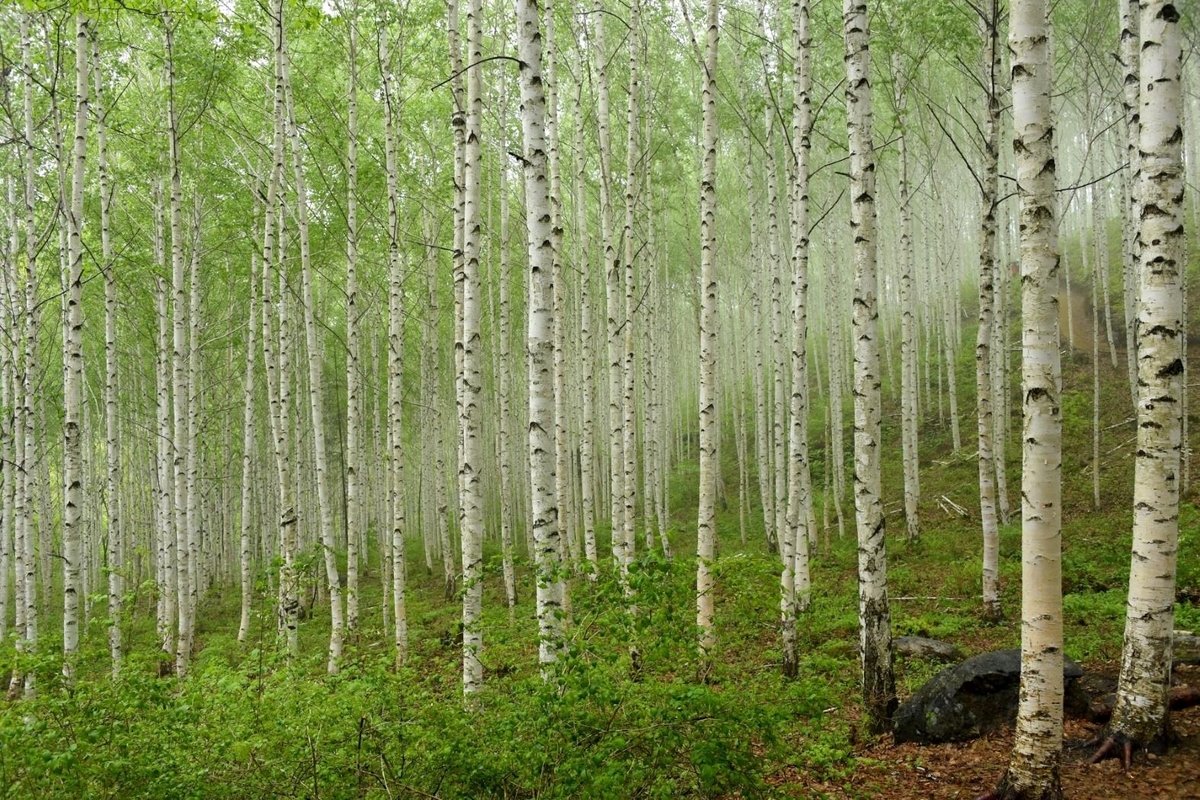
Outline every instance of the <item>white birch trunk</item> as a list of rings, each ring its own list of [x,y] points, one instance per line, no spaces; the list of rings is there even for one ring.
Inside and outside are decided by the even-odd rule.
[[[812,126],[811,90],[812,80],[811,70],[809,6],[807,0],[793,0],[793,104],[792,133],[793,175],[790,200],[792,235],[791,271],[791,379],[788,469],[788,536],[791,540],[790,557],[785,556],[781,601],[784,647],[784,674],[791,676],[796,673],[798,662],[795,639],[795,612],[807,610],[810,602],[809,558],[812,511],[808,456],[808,336],[809,184],[810,135]]]
[[[468,42],[466,83],[467,89],[464,169],[463,260],[462,413],[460,421],[462,445],[460,464],[460,526],[463,558],[463,695],[472,695],[482,689],[482,551],[483,529],[481,473],[482,463],[482,445],[480,423],[482,390],[480,365],[481,361],[480,306],[481,289],[479,270],[481,235],[480,192],[481,188],[482,84],[480,61],[482,57],[482,0],[469,0],[467,16]]]
[[[362,460],[360,438],[362,404],[360,396],[361,373],[358,292],[358,253],[359,235],[357,198],[358,157],[358,40],[357,1],[352,7],[348,28],[348,48],[349,74],[347,120],[347,177],[346,310],[347,342],[346,385],[347,398],[345,502],[346,508],[347,570],[346,595],[346,631],[357,632],[359,615],[359,580],[360,542],[365,537],[362,516]]]
[[[101,202],[101,248],[105,281],[105,385],[104,389],[108,523],[106,556],[108,593],[109,641],[113,677],[119,675],[123,653],[121,632],[122,602],[124,590],[124,520],[122,512],[120,453],[118,434],[117,405],[116,310],[117,298],[110,228],[112,189],[108,172],[106,114],[102,101],[102,86],[98,40],[92,37],[92,52],[95,114],[97,123],[97,148]]]
[[[711,649],[715,646],[713,565],[716,545],[715,496],[719,465],[716,460],[719,419],[717,405],[717,348],[718,284],[716,258],[716,195],[718,128],[716,105],[716,76],[719,38],[717,0],[708,0],[705,30],[704,71],[702,94],[702,164],[700,180],[700,357],[699,393],[699,489],[697,567],[697,621],[702,672],[708,671]]]
[[[601,219],[601,239],[606,291],[606,319],[609,428],[609,491],[612,554],[621,576],[622,585],[626,582],[628,565],[624,532],[625,495],[624,476],[624,421],[621,402],[623,392],[622,351],[620,335],[622,312],[620,301],[620,273],[613,233],[612,189],[611,184],[613,176],[610,133],[610,98],[608,68],[608,54],[605,48],[603,0],[596,0],[593,23],[594,55],[597,86],[597,117],[600,170],[599,192]]]
[[[81,422],[83,407],[82,297],[83,275],[83,204],[89,95],[88,76],[88,21],[81,13],[75,16],[76,35],[75,58],[75,116],[70,205],[66,212],[69,272],[67,281],[63,344],[65,372],[63,438],[63,484],[64,490],[62,527],[64,576],[63,647],[64,660],[63,675],[69,686],[75,678],[75,657],[78,649],[79,633],[80,570],[84,555],[82,536],[83,486],[83,448]]]
[[[1063,659],[1061,576],[1061,458],[1060,365],[1057,298],[1058,282],[1057,214],[1054,195],[1055,177],[1050,91],[1053,84],[1046,0],[1015,0],[1011,7],[1009,35],[1014,122],[1014,146],[1020,202],[1023,350],[1022,367],[1023,426],[1022,493],[1022,645],[1021,690],[1013,754],[1001,785],[1001,795],[1026,798],[1060,797],[1059,772],[1062,744]]]
[[[1179,523],[1182,401],[1187,334],[1182,299],[1186,263],[1183,204],[1181,49],[1180,12],[1167,0],[1143,0],[1141,8],[1139,169],[1140,251],[1137,333],[1138,397],[1137,455],[1135,460],[1133,543],[1121,676],[1108,735],[1137,747],[1160,747],[1167,741],[1167,694],[1170,683]]]
[[[542,51],[537,0],[520,0],[517,8],[521,95],[521,118],[524,140],[524,167],[528,258],[527,345],[529,364],[528,448],[532,497],[532,530],[535,543],[536,583],[536,609],[539,637],[539,662],[547,678],[549,666],[556,662],[563,645],[562,612],[564,597],[555,477],[554,315],[554,214],[548,178],[545,133],[547,116],[543,92]]]
[[[872,140],[868,18],[866,0],[843,0],[850,161],[851,230],[853,235],[854,279],[853,319],[854,357],[854,424],[856,525],[858,533],[859,606],[864,705],[870,727],[877,732],[886,727],[897,704],[892,661],[890,617],[887,584],[885,529],[881,491],[881,408],[878,337],[875,183],[875,162]]]
[[[258,253],[252,256],[250,274],[250,303],[243,387],[243,426],[242,481],[240,515],[240,576],[241,604],[238,637],[238,642],[245,642],[249,632],[253,594],[253,569],[252,534],[255,522],[252,507],[253,458],[256,447],[255,422],[255,371],[258,343],[257,336],[258,314]]]
[[[995,491],[995,466],[993,462],[994,403],[992,392],[992,327],[994,323],[996,215],[998,176],[1000,107],[996,86],[1000,65],[998,29],[1000,16],[998,0],[989,0],[985,6],[982,26],[983,42],[982,66],[985,93],[984,160],[982,172],[981,224],[979,246],[979,317],[975,353],[976,370],[978,467],[981,523],[983,536],[982,593],[985,618],[995,621],[1001,618],[999,583],[999,537]]]

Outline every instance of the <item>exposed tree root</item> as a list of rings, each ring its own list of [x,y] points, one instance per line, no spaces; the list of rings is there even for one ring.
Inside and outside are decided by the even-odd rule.
[[[1115,734],[1101,738],[1093,743],[1100,746],[1087,762],[1093,765],[1109,758],[1120,758],[1123,768],[1127,771],[1131,766],[1135,744],[1134,740],[1121,734]]]

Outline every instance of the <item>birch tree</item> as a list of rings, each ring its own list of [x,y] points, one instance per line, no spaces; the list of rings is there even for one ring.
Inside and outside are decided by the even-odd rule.
[[[871,128],[872,112],[871,101],[868,18],[866,0],[843,0],[843,16],[850,157],[851,230],[853,234],[854,294],[852,323],[854,344],[854,400],[855,500],[858,549],[859,611],[864,704],[871,729],[878,732],[888,724],[897,704],[892,659],[890,615],[887,585],[885,531],[881,487],[881,414],[879,334],[877,303],[876,250],[875,165]]]
[[[1139,130],[1140,178],[1137,190],[1140,211],[1137,337],[1138,393],[1132,557],[1121,672],[1116,701],[1103,744],[1093,760],[1118,752],[1127,770],[1134,748],[1160,750],[1168,742],[1167,695],[1170,684],[1176,565],[1179,537],[1182,395],[1185,390],[1183,361],[1187,337],[1182,299],[1186,259],[1184,231],[1181,90],[1182,39],[1179,12],[1169,0],[1142,0],[1141,11]]]
[[[75,657],[78,649],[80,620],[79,613],[81,570],[84,544],[82,540],[83,474],[82,414],[83,410],[83,320],[82,316],[83,258],[83,204],[89,98],[88,72],[89,54],[89,22],[83,14],[75,14],[75,116],[70,205],[66,212],[68,244],[68,268],[63,343],[63,356],[65,369],[63,438],[63,482],[64,488],[62,534],[63,538],[64,591],[63,630],[64,677],[70,685],[75,679]]]
[[[983,536],[983,601],[985,618],[996,621],[1001,617],[999,586],[999,538],[992,442],[995,425],[992,386],[993,301],[995,294],[996,211],[998,191],[998,174],[1000,107],[996,85],[1000,72],[999,31],[1000,10],[998,0],[987,0],[982,10],[983,51],[982,56],[985,113],[981,191],[981,222],[979,246],[979,317],[975,353],[976,368],[978,467],[980,498],[980,514]]]
[[[702,669],[707,672],[710,653],[715,644],[714,617],[714,587],[712,567],[715,558],[716,534],[715,507],[718,463],[717,356],[718,281],[716,267],[716,154],[718,143],[716,103],[716,76],[719,40],[717,0],[707,0],[702,92],[702,155],[700,185],[700,314],[699,437],[699,494],[697,560],[697,622]]]
[[[108,516],[106,553],[110,652],[113,675],[118,676],[123,655],[121,622],[124,587],[123,577],[124,555],[122,500],[120,495],[121,465],[118,434],[116,324],[117,296],[110,223],[113,193],[108,169],[106,111],[103,102],[98,39],[94,35],[91,42],[94,89],[93,103],[97,126],[97,154],[100,194],[102,267],[105,278],[105,382],[104,391],[106,458],[106,487]]]
[[[482,447],[480,424],[482,389],[481,382],[480,285],[481,189],[482,83],[479,64],[482,57],[482,0],[468,0],[467,23],[468,35],[464,175],[463,248],[464,267],[463,286],[462,384],[463,406],[460,421],[462,444],[460,463],[460,525],[463,567],[463,695],[471,695],[482,688],[482,631],[481,627],[483,518],[481,481]],[[453,4],[450,13],[458,13]]]
[[[543,89],[541,33],[537,0],[520,0],[517,7],[521,94],[521,117],[524,141],[524,168],[528,262],[527,349],[529,364],[528,447],[532,496],[532,520],[536,565],[536,609],[539,633],[539,662],[545,672],[557,659],[562,646],[562,611],[564,586],[561,573],[555,465],[554,339],[553,226],[545,136],[547,117]]]
[[[1054,128],[1051,113],[1052,66],[1047,6],[1044,0],[1014,0],[1011,7],[1008,43],[1010,53],[1017,183],[1020,199],[1020,251],[1022,286],[1022,395],[1023,399],[1022,508],[1022,586],[1021,687],[1014,747],[1008,768],[992,798],[1061,798],[1059,771],[1062,746],[1063,681],[1061,565],[1061,479],[1062,427],[1060,399],[1061,376],[1058,323],[1058,252],[1055,195]]]

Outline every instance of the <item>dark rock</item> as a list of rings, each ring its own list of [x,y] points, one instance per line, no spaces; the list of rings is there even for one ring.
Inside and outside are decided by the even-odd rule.
[[[912,658],[920,658],[932,661],[949,662],[961,661],[963,654],[957,646],[946,642],[930,638],[917,636],[901,636],[893,640],[893,649],[899,654]]]
[[[1173,659],[1175,664],[1200,664],[1200,637],[1189,631],[1175,630],[1173,634]]]
[[[924,744],[967,741],[1014,722],[1017,710],[1020,672],[1020,649],[1010,649],[978,655],[940,672],[920,688],[894,715],[893,726],[896,743],[911,741]],[[1069,685],[1083,675],[1082,669],[1071,659],[1064,657],[1064,677]]]

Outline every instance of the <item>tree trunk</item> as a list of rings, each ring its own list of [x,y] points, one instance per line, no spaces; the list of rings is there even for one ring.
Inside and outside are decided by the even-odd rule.
[[[460,526],[463,566],[463,695],[470,695],[482,689],[482,608],[483,568],[482,553],[483,529],[481,471],[482,465],[482,446],[480,424],[482,388],[480,362],[481,335],[480,310],[481,285],[479,271],[481,236],[480,192],[481,188],[482,80],[480,63],[482,56],[482,0],[469,0],[467,16],[468,40],[466,83],[466,116],[464,171],[463,257],[462,412],[460,421],[462,444],[460,464]],[[452,15],[457,13],[456,2],[451,8]]]
[[[404,269],[400,245],[400,197],[398,179],[396,128],[398,112],[388,35],[386,29],[381,29],[379,43],[380,66],[383,84],[388,241],[388,347],[387,351],[388,443],[388,531],[391,583],[390,588],[396,666],[401,666],[407,658],[406,551],[403,505],[403,411]]]
[[[1014,120],[1014,145],[1020,201],[1023,350],[1022,367],[1023,426],[1022,493],[1022,644],[1021,691],[1014,750],[1000,789],[1003,797],[1061,798],[1059,772],[1062,744],[1063,679],[1061,569],[1061,462],[1060,365],[1058,323],[1058,257],[1053,136],[1050,96],[1052,77],[1046,0],[1015,0],[1011,7],[1009,36]]]
[[[623,378],[622,366],[623,358],[620,335],[623,315],[620,303],[620,272],[613,232],[612,187],[612,150],[610,138],[610,100],[607,52],[605,48],[603,0],[596,0],[593,26],[595,67],[597,79],[597,120],[601,175],[599,183],[601,222],[601,235],[606,281],[607,346],[609,425],[611,549],[624,586],[627,581],[628,561],[626,557],[625,525],[624,446],[624,420],[622,410]]]
[[[1139,401],[1137,380],[1138,370],[1136,347],[1140,253],[1142,242],[1139,236],[1141,171],[1139,97],[1139,72],[1140,26],[1138,11],[1141,0],[1120,0],[1120,47],[1119,62],[1122,68],[1122,102],[1126,127],[1126,190],[1123,205],[1124,216],[1123,237],[1123,277],[1127,367],[1132,406],[1137,409]]]
[[[854,398],[855,500],[858,543],[859,604],[864,704],[871,730],[884,731],[897,704],[892,661],[890,617],[887,586],[885,530],[881,491],[881,405],[879,367],[876,256],[875,166],[871,128],[872,119],[868,45],[869,37],[866,0],[844,0],[843,9],[850,157],[851,229],[853,233],[854,279],[853,325],[854,343]]]
[[[347,400],[345,486],[347,564],[346,599],[346,629],[353,634],[358,629],[359,607],[359,543],[363,537],[361,487],[361,457],[360,340],[357,275],[359,234],[357,210],[358,142],[358,81],[357,60],[358,42],[357,5],[355,1],[348,25],[348,57],[349,63],[347,125],[348,131],[347,154],[347,195],[346,216],[347,232],[346,301],[347,355],[346,372]]]
[[[546,678],[563,647],[562,610],[564,597],[558,517],[555,468],[554,325],[554,214],[547,176],[546,128],[547,116],[543,91],[542,50],[537,0],[520,0],[517,8],[526,207],[527,250],[529,261],[527,313],[527,348],[529,363],[528,447],[532,498],[532,530],[535,543],[536,584],[536,610],[539,638],[539,663]]]
[[[82,536],[83,474],[83,448],[81,422],[83,407],[82,296],[83,274],[83,203],[88,113],[88,21],[81,13],[75,16],[76,48],[75,120],[70,205],[66,212],[68,244],[68,270],[63,342],[64,373],[63,470],[64,499],[62,524],[64,579],[63,646],[64,659],[63,674],[68,685],[73,684],[75,676],[74,660],[78,649],[79,633],[80,570],[84,556]]]
[[[993,313],[998,172],[1000,107],[996,85],[1001,67],[998,32],[1000,13],[998,0],[988,0],[983,13],[983,80],[985,92],[984,160],[982,172],[981,224],[979,248],[979,321],[975,351],[977,402],[978,466],[981,522],[983,534],[982,594],[985,618],[993,621],[1001,619],[999,583],[999,536],[995,492],[995,469],[992,446],[995,424],[993,419],[992,372]]]
[[[105,385],[104,390],[108,520],[106,553],[108,594],[109,640],[113,677],[119,675],[123,652],[121,633],[122,602],[124,590],[124,554],[122,500],[120,491],[121,467],[118,433],[117,402],[116,304],[117,298],[110,228],[112,193],[108,171],[106,113],[102,103],[102,86],[98,39],[92,37],[92,52],[95,114],[97,123],[97,147],[101,201],[101,248],[105,281]]]
[[[1183,375],[1183,360],[1187,337],[1182,302],[1186,258],[1183,210],[1184,178],[1181,141],[1181,49],[1180,14],[1168,0],[1143,0],[1141,9],[1139,169],[1140,251],[1137,334],[1137,352],[1139,397],[1134,492],[1133,546],[1121,676],[1108,736],[1143,747],[1167,743],[1167,693],[1170,682],[1176,563],[1178,549]]]
[[[699,492],[697,560],[697,622],[702,673],[708,671],[712,648],[715,644],[714,617],[714,584],[712,572],[716,545],[715,495],[719,465],[716,458],[719,423],[717,404],[718,308],[718,284],[716,262],[716,195],[718,128],[716,105],[716,76],[718,52],[718,0],[708,0],[706,26],[702,99],[702,166],[700,180],[700,364],[699,387]]]

